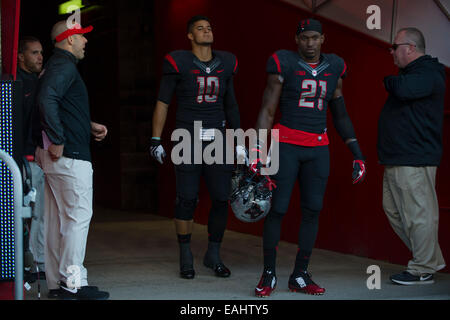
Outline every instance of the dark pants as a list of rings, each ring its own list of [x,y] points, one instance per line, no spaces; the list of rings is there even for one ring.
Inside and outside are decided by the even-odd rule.
[[[273,192],[272,205],[271,210],[265,220],[263,240],[265,255],[273,253],[280,239],[281,222],[288,209],[294,184],[298,181],[300,188],[300,200],[302,213],[301,223],[298,236],[298,241],[299,249],[303,252],[311,252],[315,242],[318,230],[319,213],[322,208],[323,200],[329,174],[329,151],[328,146],[306,147],[284,143],[280,143],[280,168],[278,172],[274,177],[277,187]],[[273,254],[265,260],[265,265],[273,267],[275,262]]]
[[[175,165],[177,198],[176,202],[175,215],[175,219],[190,221],[193,217],[197,203],[200,181],[201,177],[203,177],[212,202],[212,207],[210,211],[208,223],[208,231],[211,241],[221,242],[227,224],[228,208],[228,200],[230,193],[233,165],[221,164],[203,164],[185,164]],[[202,151],[210,143],[202,142]]]
[[[287,212],[291,197],[292,190],[296,181],[299,181],[300,191],[301,207],[316,211],[322,210],[323,199],[329,174],[329,153],[328,146],[310,147],[306,147],[284,143],[280,143],[280,167],[278,173],[274,176],[277,186],[273,192],[272,205],[272,209],[277,212],[283,214]]]

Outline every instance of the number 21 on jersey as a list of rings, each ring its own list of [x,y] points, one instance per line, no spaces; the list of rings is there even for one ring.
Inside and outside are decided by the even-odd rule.
[[[219,90],[219,78],[215,76],[207,76],[209,77],[202,76],[198,76],[197,78],[197,82],[199,86],[198,94],[197,97],[197,101],[199,104],[204,102],[204,101],[208,103],[213,103],[217,101],[217,98]]]
[[[312,108],[317,107],[321,112],[323,109],[323,100],[326,96],[327,90],[327,82],[322,80],[317,81],[312,79],[303,80],[301,85],[302,91],[298,106],[301,107]],[[317,94],[318,86],[320,87],[320,95],[317,100],[315,99]],[[306,99],[313,99],[313,101],[309,101]],[[317,106],[314,102],[317,101]]]

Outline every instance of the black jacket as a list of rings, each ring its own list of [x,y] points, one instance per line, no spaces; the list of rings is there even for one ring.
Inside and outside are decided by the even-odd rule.
[[[36,147],[33,141],[32,134],[32,128],[40,126],[39,119],[36,108],[36,91],[38,84],[38,75],[35,73],[29,73],[25,71],[18,67],[17,72],[17,81],[22,81],[23,95],[23,132],[24,146],[23,150],[25,155],[34,155]]]
[[[82,160],[91,161],[90,146],[91,125],[89,104],[87,88],[78,71],[76,65],[78,61],[74,55],[67,51],[55,47],[54,53],[45,66],[40,78],[39,86],[39,90],[37,98],[41,117],[41,123],[48,137],[53,144],[58,145],[64,144],[64,149],[63,154],[65,157]]]
[[[400,70],[399,75],[386,77],[384,83],[389,96],[380,115],[378,125],[378,155],[380,163],[384,165],[407,166],[439,166],[442,153],[442,132],[444,112],[445,82],[445,67],[435,58],[425,55],[410,63],[405,68]]]

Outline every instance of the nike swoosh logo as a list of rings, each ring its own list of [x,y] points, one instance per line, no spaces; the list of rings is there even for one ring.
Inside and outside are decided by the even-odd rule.
[[[428,276],[421,276],[420,279],[421,281],[425,281],[430,279],[431,277],[431,275],[426,275]]]
[[[260,292],[264,289],[261,288],[256,288],[257,291]]]
[[[76,294],[78,290],[76,288],[72,289],[64,287],[60,287],[63,289],[67,291],[75,294],[75,292]]]

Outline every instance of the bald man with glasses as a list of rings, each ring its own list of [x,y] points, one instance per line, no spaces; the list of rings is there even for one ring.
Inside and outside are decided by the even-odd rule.
[[[404,28],[399,31],[390,50],[395,63],[399,68],[399,74],[385,77],[384,84],[389,96],[381,112],[378,125],[378,155],[381,164],[385,166],[383,182],[383,208],[393,229],[413,254],[406,270],[389,278],[393,283],[403,285],[430,284],[434,282],[434,274],[446,266],[438,241],[438,231],[439,209],[435,188],[436,171],[442,157],[442,133],[444,110],[445,83],[446,81],[445,68],[438,60],[425,53],[425,40],[423,35],[417,28]]]

